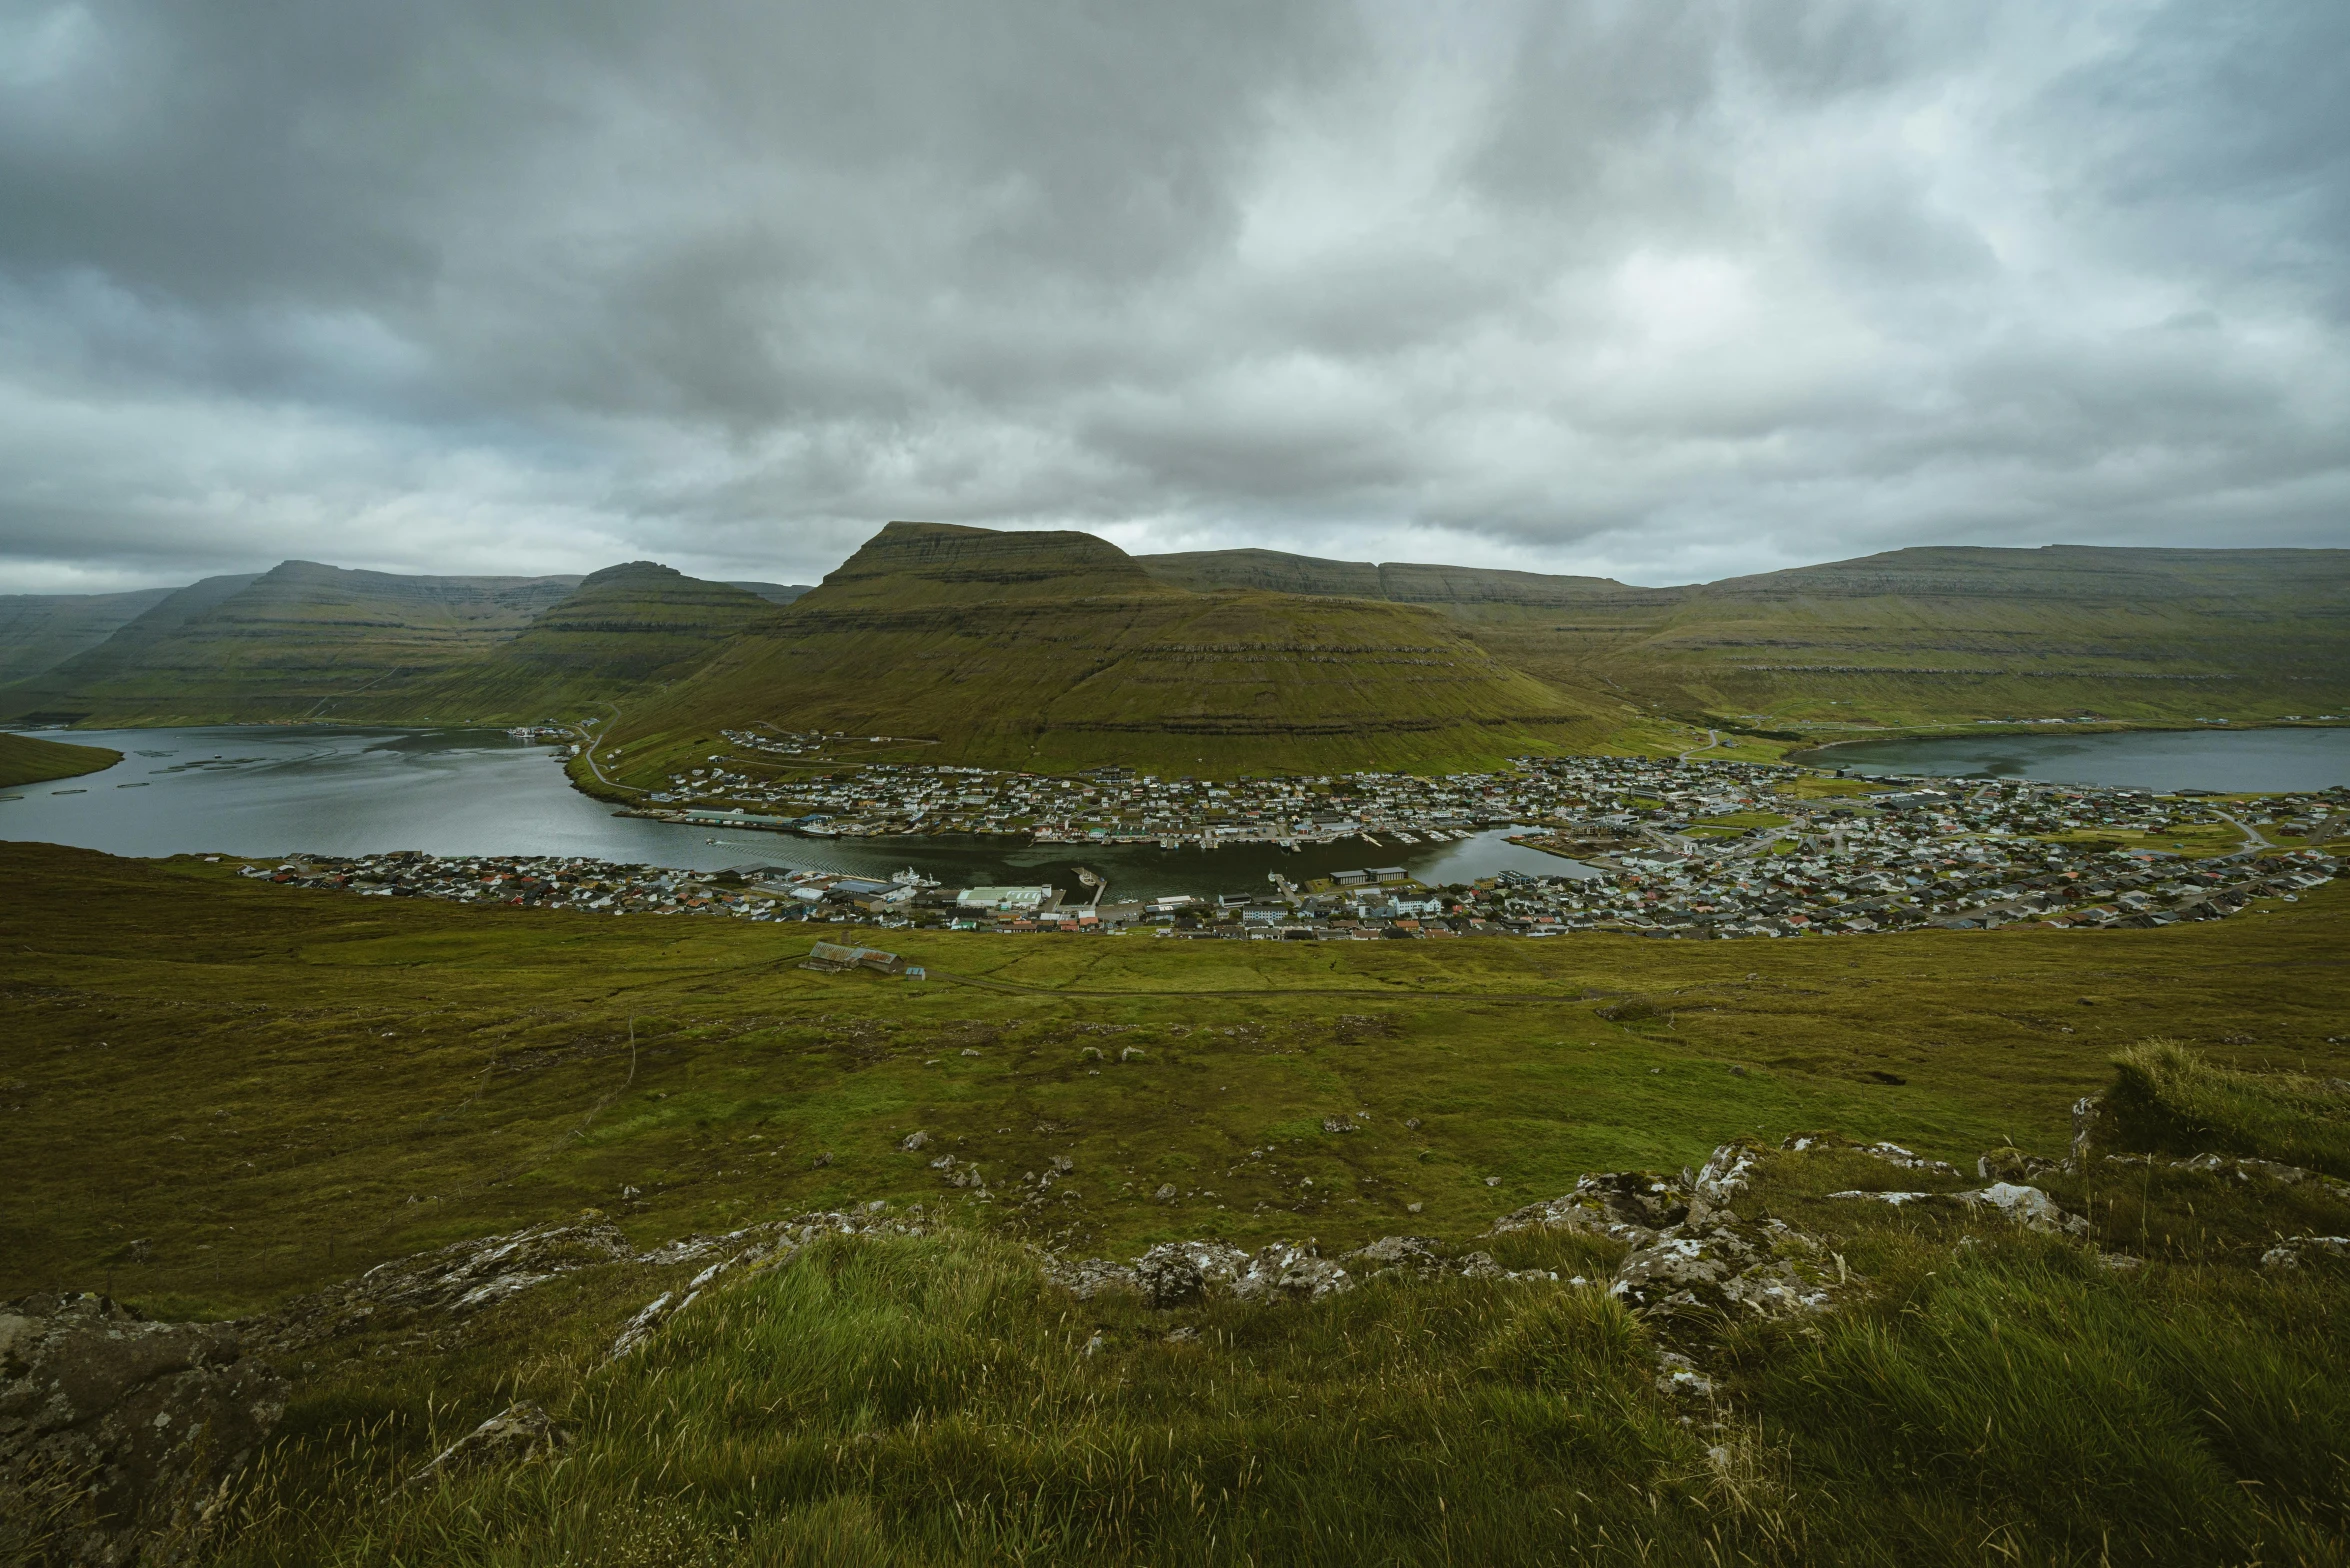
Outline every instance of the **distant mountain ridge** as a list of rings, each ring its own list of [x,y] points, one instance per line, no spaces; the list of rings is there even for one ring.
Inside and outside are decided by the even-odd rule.
[[[1608,579],[1432,564],[1338,561],[1252,548],[1235,550],[1149,555],[1134,558],[1148,574],[1160,581],[1198,592],[1244,589],[1313,595],[1373,598],[1403,603],[1440,604],[1483,602],[1563,605],[1619,595],[1677,594],[1683,590],[1641,588]]]
[[[497,723],[607,717],[633,737],[632,766],[741,724],[920,737],[947,758],[1044,768],[1136,760],[1206,769],[1452,765],[1537,749],[1662,744],[1658,720],[1796,735],[1991,718],[2090,714],[2149,723],[2350,711],[2350,551],[1920,547],[1701,584],[1646,588],[1601,578],[1431,564],[1336,561],[1258,549],[1135,556],[1084,532],[891,522],[816,586],[706,582],[646,561],[576,578],[409,577],[296,561],[154,595],[0,599],[0,644],[29,664],[69,647],[51,666],[0,689],[0,720],[108,724],[308,719]]]
[[[0,694],[0,718],[39,717],[117,723],[198,723],[322,716],[388,682],[438,673],[521,631],[578,586],[578,577],[424,577],[345,569],[295,559],[261,574],[210,578],[174,593],[94,647]]]
[[[159,604],[177,590],[160,588],[111,594],[45,595],[0,595],[0,685],[36,675],[102,643],[123,626]]]
[[[1606,580],[1481,569],[1328,561],[1252,549],[1139,558],[1153,576],[1203,592],[1245,591],[1278,581],[1299,593],[1344,594],[1440,608],[1496,657],[1560,687],[1617,691],[1646,708],[1697,722],[1908,725],[1953,719],[2088,713],[2144,722],[2341,710],[2350,706],[2350,550],[2127,548],[2055,545],[2029,549],[1933,545],[1701,584],[1646,588]]]
[[[604,569],[582,579],[574,589],[516,634],[433,681],[398,694],[399,708],[442,716],[556,716],[586,712],[644,686],[686,679],[707,664],[733,639],[777,621],[782,608],[765,597],[737,586],[694,579],[659,563],[639,561]]]

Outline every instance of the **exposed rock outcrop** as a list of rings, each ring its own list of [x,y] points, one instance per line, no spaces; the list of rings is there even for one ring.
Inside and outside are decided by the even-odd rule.
[[[470,1471],[530,1462],[551,1457],[568,1444],[572,1436],[541,1405],[521,1401],[494,1415],[439,1454],[411,1479],[411,1485]]]
[[[0,1555],[10,1560],[100,1566],[183,1561],[214,1528],[234,1477],[283,1414],[287,1384],[254,1356],[231,1325],[151,1322],[103,1296],[70,1292],[26,1297],[0,1308]]]
[[[296,1300],[250,1326],[258,1344],[282,1353],[365,1330],[414,1327],[433,1335],[482,1310],[577,1269],[618,1262],[656,1261],[650,1254],[641,1259],[617,1228],[597,1220],[567,1225],[548,1225],[466,1241],[382,1264],[360,1276]]]
[[[2287,1238],[2263,1254],[2260,1265],[2265,1269],[2286,1270],[2305,1268],[2314,1263],[2350,1263],[2350,1237],[2310,1235],[2300,1235]]]
[[[2065,1210],[2038,1187],[1996,1181],[1983,1188],[1949,1193],[1902,1191],[1847,1190],[1826,1194],[1832,1200],[1877,1202],[1896,1207],[1956,1207],[1985,1210],[1999,1214],[2032,1231],[2086,1238],[2092,1229],[2086,1219]]]
[[[1584,1175],[1567,1195],[1517,1209],[1495,1221],[1488,1234],[1499,1235],[1537,1228],[1562,1228],[1643,1245],[1658,1232],[1689,1217],[1691,1193],[1681,1180],[1648,1172],[1605,1172]]]
[[[1826,1310],[1851,1278],[1821,1243],[1776,1219],[1748,1225],[1732,1216],[1669,1228],[1625,1257],[1609,1290],[1641,1316],[1670,1323],[1792,1317]]]
[[[1886,1141],[1864,1143],[1833,1133],[1791,1134],[1782,1144],[1782,1149],[1791,1152],[1841,1151],[1865,1155],[1902,1169],[1940,1177],[1956,1178],[1961,1173],[1947,1162],[1919,1155],[1902,1146]]]
[[[2259,1180],[2289,1186],[2310,1186],[2338,1200],[2350,1202],[2350,1183],[2305,1168],[2255,1158],[2207,1153],[2181,1158],[2141,1154],[2111,1154],[2103,1156],[2103,1163],[2142,1166],[2177,1172],[2191,1172],[2221,1176],[2243,1183]]]

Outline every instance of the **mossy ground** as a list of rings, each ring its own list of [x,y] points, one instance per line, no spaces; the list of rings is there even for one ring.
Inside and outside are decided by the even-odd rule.
[[[782,1271],[724,1287],[638,1358],[602,1365],[614,1328],[660,1284],[625,1265],[562,1278],[488,1314],[456,1348],[422,1352],[391,1331],[319,1353],[221,1548],[232,1563],[390,1563],[2339,1562],[2350,1513],[2350,1329],[2339,1279],[2256,1267],[2277,1232],[2350,1227],[2350,1205],[2147,1168],[2048,1185],[2145,1268],[2114,1274],[2083,1251],[1941,1213],[1830,1201],[1838,1187],[1906,1184],[1874,1160],[1832,1155],[1776,1169],[1742,1207],[1830,1237],[1867,1292],[1817,1326],[1733,1331],[1704,1350],[1721,1399],[1697,1408],[1655,1389],[1652,1336],[1595,1289],[1493,1282],[1376,1285],[1318,1306],[1078,1304],[1040,1279],[1023,1239],[1121,1255],[1161,1237],[1319,1238],[1326,1252],[1398,1231],[1493,1247],[1504,1266],[1606,1275],[1612,1244],[1545,1235],[1476,1240],[1493,1216],[1600,1168],[1689,1165],[1723,1139],[1828,1127],[1954,1160],[2004,1142],[2059,1153],[2073,1097],[2112,1082],[2114,1055],[2154,1033],[2190,1040],[2216,1070],[2319,1082],[2350,1073],[2350,889],[2218,923],[2145,932],[2003,932],[1692,944],[1620,939],[1304,944],[927,935],[898,944],[942,980],[800,971],[808,929],[466,908],[283,890],[193,858],[155,864],[5,845],[0,1297],[43,1286],[106,1287],[163,1316],[240,1314],[430,1244],[604,1208],[640,1243],[860,1199],[918,1200],[947,1222],[929,1238],[831,1241]],[[435,1449],[517,1396],[546,1401],[579,1435],[564,1462],[404,1487]],[[998,1200],[974,1204],[927,1163],[944,1149],[985,1168]],[[1025,1206],[1019,1177],[1071,1156],[1076,1195]]]
[[[6,845],[0,948],[9,954],[1,1180],[0,1289],[97,1284],[183,1312],[231,1313],[430,1244],[601,1205],[647,1240],[850,1199],[966,1199],[927,1164],[942,1151],[979,1165],[1001,1197],[970,1212],[1010,1231],[1106,1248],[1212,1233],[1246,1244],[1309,1233],[1337,1246],[1404,1229],[1456,1235],[1599,1168],[1689,1165],[1723,1139],[1833,1126],[1957,1160],[2005,1142],[2054,1152],[2072,1099],[2106,1081],[2114,1051],[2157,1033],[2197,1043],[2224,1064],[2350,1076],[2350,892],[2338,884],[2225,922],[2141,932],[1925,932],[1889,937],[1688,943],[1613,936],[1378,943],[1171,943],[1150,938],[864,933],[950,979],[799,970],[813,928],[496,910],[278,889],[192,858],[151,864],[44,846]],[[1078,1171],[1045,1205],[1014,1205],[1019,1178],[1062,1153]],[[1321,1119],[1343,1112],[1363,1130],[1324,1134]],[[921,1155],[895,1146],[918,1127],[933,1139]],[[104,1157],[74,1157],[96,1127]]]

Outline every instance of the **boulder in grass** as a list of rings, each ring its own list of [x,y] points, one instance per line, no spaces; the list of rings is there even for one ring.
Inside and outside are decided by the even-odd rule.
[[[154,1323],[102,1295],[66,1292],[26,1297],[0,1308],[0,1556],[105,1567],[183,1560],[212,1531],[235,1476],[283,1415],[288,1384],[248,1353],[236,1329],[226,1324]]]
[[[2350,1264],[2350,1237],[2310,1235],[2298,1235],[2286,1239],[2268,1250],[2261,1258],[2261,1267],[2273,1270],[2303,1269],[2317,1263]]]
[[[1353,1289],[1354,1281],[1342,1266],[1320,1257],[1311,1244],[1273,1243],[1250,1257],[1246,1267],[1232,1283],[1232,1294],[1241,1300],[1287,1299],[1316,1300]]]
[[[1669,1228],[1625,1258],[1609,1291],[1643,1318],[1678,1323],[1792,1318],[1827,1310],[1851,1278],[1821,1243],[1775,1219],[1753,1224],[1731,1220],[1707,1220]]]
[[[1689,1194],[1679,1181],[1647,1172],[1604,1172],[1582,1176],[1568,1195],[1516,1209],[1497,1220],[1488,1233],[1500,1235],[1528,1229],[1559,1228],[1606,1236],[1640,1245],[1652,1239],[1658,1231],[1683,1221],[1689,1214]]]
[[[2007,1182],[1995,1182],[1983,1188],[1954,1195],[1957,1201],[1975,1208],[1985,1208],[2002,1214],[2024,1228],[2038,1232],[2084,1238],[2091,1232],[2088,1220],[2065,1210],[2039,1188]]]
[[[481,1470],[536,1461],[553,1456],[569,1443],[570,1435],[541,1405],[521,1401],[491,1417],[444,1450],[410,1480],[415,1483]]]
[[[1977,1175],[1985,1182],[2028,1183],[2051,1171],[2059,1169],[2058,1163],[2028,1153],[2011,1145],[1984,1152],[1977,1160]]]
[[[1131,1273],[1147,1305],[1161,1310],[1200,1301],[1214,1290],[1229,1289],[1249,1264],[1249,1255],[1237,1247],[1215,1242],[1187,1242],[1156,1245],[1134,1262]]]

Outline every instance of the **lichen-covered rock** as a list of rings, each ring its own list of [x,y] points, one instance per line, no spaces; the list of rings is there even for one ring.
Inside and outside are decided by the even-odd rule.
[[[1320,1257],[1311,1244],[1273,1243],[1251,1256],[1230,1287],[1233,1295],[1240,1300],[1289,1299],[1314,1300],[1353,1289],[1354,1281],[1342,1266]]]
[[[2080,1097],[2071,1108],[2072,1136],[2064,1169],[2074,1173],[2082,1172],[2095,1149],[2113,1138],[2113,1116],[2100,1093]]]
[[[1212,1291],[1230,1288],[1249,1264],[1249,1255],[1238,1248],[1224,1243],[1196,1241],[1155,1245],[1132,1265],[1131,1273],[1147,1305],[1160,1310],[1201,1301]]]
[[[1660,1350],[1657,1355],[1658,1371],[1656,1382],[1659,1391],[1671,1397],[1704,1398],[1713,1394],[1713,1383],[1688,1356],[1669,1350]]]
[[[1048,1255],[1044,1260],[1044,1270],[1048,1278],[1081,1300],[1090,1300],[1109,1293],[1141,1294],[1141,1287],[1132,1266],[1101,1258],[1067,1259]]]
[[[571,1435],[540,1405],[521,1401],[491,1417],[446,1449],[410,1479],[415,1483],[477,1470],[530,1462],[551,1457],[568,1444]]]
[[[1738,1140],[1717,1147],[1689,1184],[1693,1200],[1709,1209],[1727,1208],[1749,1189],[1768,1151],[1746,1140]]]
[[[1667,1229],[1626,1257],[1609,1290],[1642,1317],[1687,1320],[1714,1316],[1738,1319],[1791,1317],[1827,1309],[1848,1277],[1815,1240],[1774,1219],[1755,1224],[1710,1219]]]
[[[27,1297],[0,1308],[0,1557],[85,1565],[177,1562],[207,1534],[234,1475],[283,1415],[287,1384],[249,1353],[232,1325],[153,1323],[103,1296],[70,1292]]]
[[[2261,1267],[2276,1270],[2301,1269],[2317,1262],[2350,1262],[2350,1237],[2310,1235],[2298,1235],[2286,1239],[2267,1251],[2261,1258]]]
[[[1887,1141],[1863,1142],[1834,1133],[1807,1133],[1791,1135],[1781,1145],[1788,1152],[1840,1151],[1866,1155],[1901,1169],[1915,1171],[1930,1175],[1955,1178],[1960,1174],[1955,1167],[1943,1161],[1919,1155],[1904,1147]]]
[[[1986,1182],[2028,1183],[2049,1172],[2060,1168],[2059,1164],[2011,1146],[2003,1146],[1979,1155],[1976,1165],[1978,1178]]]
[[[810,1212],[792,1219],[745,1227],[718,1237],[695,1236],[632,1257],[639,1264],[671,1264],[712,1259],[683,1289],[664,1292],[636,1314],[617,1337],[609,1355],[616,1360],[642,1347],[665,1323],[692,1305],[709,1285],[728,1271],[777,1267],[820,1238],[833,1235],[888,1235],[919,1236],[925,1234],[924,1210],[917,1204],[898,1214],[879,1200],[851,1210]]]
[[[1689,1216],[1689,1193],[1680,1181],[1646,1172],[1607,1172],[1583,1175],[1568,1195],[1523,1207],[1497,1219],[1488,1232],[1496,1235],[1537,1228],[1564,1228],[1645,1245],[1659,1230],[1680,1223]]]
[[[436,1250],[381,1264],[362,1275],[292,1302],[253,1326],[259,1342],[280,1353],[366,1329],[403,1326],[423,1317],[442,1327],[582,1267],[640,1260],[617,1227],[602,1223],[545,1226],[455,1243]]]
[[[1843,1190],[1825,1194],[1826,1199],[1834,1200],[1879,1202],[1894,1207],[1937,1204],[1955,1205],[1955,1195],[1915,1191]]]
[[[1999,1181],[1977,1190],[1953,1194],[1955,1201],[1973,1208],[1986,1209],[1999,1213],[2027,1229],[2047,1234],[2059,1234],[2080,1238],[2089,1235],[2091,1227],[2085,1218],[2067,1212],[2043,1191],[2035,1187]]]
[[[1409,1275],[1421,1277],[1435,1277],[1451,1271],[1436,1241],[1425,1237],[1390,1236],[1380,1238],[1342,1257],[1342,1263],[1365,1275]]]
[[[1845,1190],[1825,1195],[1834,1200],[1879,1202],[1895,1207],[1928,1207],[1985,1210],[1997,1213],[2032,1231],[2083,1238],[2091,1232],[2088,1221],[2063,1209],[2040,1188],[2014,1183],[1996,1182],[1979,1189],[1951,1192]]]
[[[2254,1158],[2205,1153],[2181,1159],[2141,1154],[2110,1154],[2103,1157],[2104,1163],[2155,1167],[2159,1169],[2219,1176],[2243,1183],[2260,1180],[2291,1186],[2310,1186],[2340,1201],[2350,1201],[2350,1183],[2300,1167]]]

